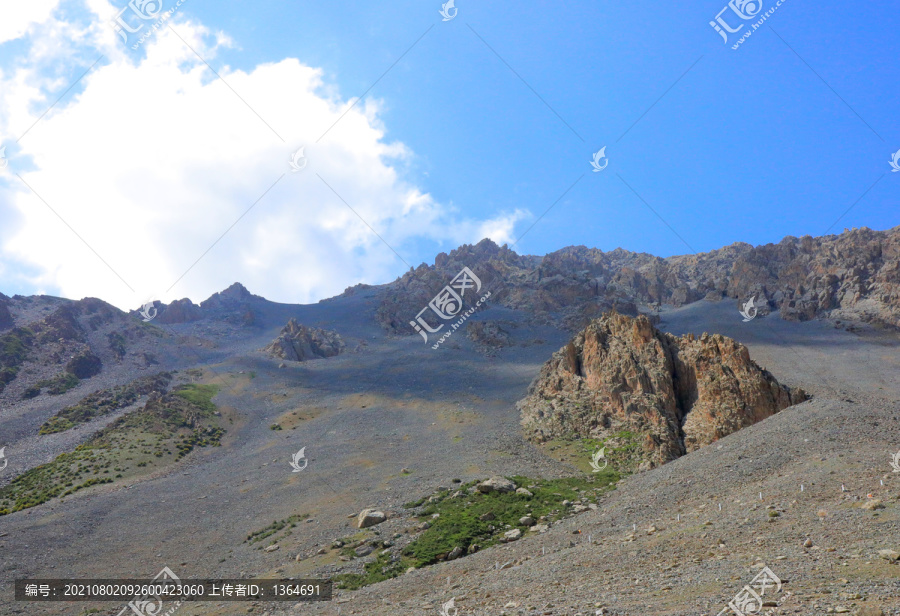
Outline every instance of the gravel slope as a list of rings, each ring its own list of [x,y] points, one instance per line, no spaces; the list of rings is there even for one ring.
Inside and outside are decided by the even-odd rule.
[[[574,471],[521,439],[515,406],[545,359],[568,339],[564,332],[523,324],[512,332],[515,345],[487,359],[459,331],[435,352],[417,337],[389,338],[374,323],[371,290],[311,306],[285,307],[253,337],[216,339],[216,352],[228,357],[207,379],[225,386],[216,401],[233,422],[220,448],[197,451],[162,476],[145,479],[125,488],[113,484],[0,519],[0,614],[80,614],[82,606],[118,614],[115,604],[13,604],[8,584],[16,577],[152,577],[166,564],[184,578],[256,575],[293,577],[331,571],[337,563],[311,557],[319,546],[352,532],[347,516],[372,505],[400,516],[402,505],[458,478],[464,481],[494,474],[560,476]],[[716,614],[754,575],[758,558],[784,580],[780,613],[821,614],[829,608],[879,605],[888,614],[900,614],[900,566],[877,557],[879,549],[900,550],[900,473],[890,473],[890,454],[900,449],[898,336],[872,330],[851,333],[822,322],[788,323],[771,316],[743,324],[733,304],[703,302],[664,312],[661,328],[674,333],[712,331],[736,338],[783,383],[810,391],[815,398],[656,470],[631,477],[602,499],[598,510],[573,517],[540,534],[337,597],[334,603],[299,606],[187,604],[177,614],[267,614],[328,613],[440,615],[441,604],[455,596],[459,614],[593,614],[600,606],[615,614]],[[367,344],[359,351],[281,368],[259,352],[289,317]],[[311,515],[271,554],[242,542],[249,533],[297,512]],[[290,455],[305,445],[309,468],[291,474]],[[522,320],[516,312],[491,307],[476,318]],[[886,507],[869,512],[858,507],[872,492]],[[294,422],[296,430],[270,431],[274,421]]]

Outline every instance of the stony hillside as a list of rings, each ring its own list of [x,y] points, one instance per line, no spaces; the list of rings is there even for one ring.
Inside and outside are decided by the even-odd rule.
[[[645,467],[655,466],[674,459],[766,418],[807,398],[802,390],[791,391],[751,360],[747,348],[731,339],[717,334],[695,338],[693,334],[680,337],[658,331],[644,315],[634,318],[612,312],[592,322],[547,362],[529,389],[529,396],[518,403],[526,436],[539,442],[561,437],[588,437],[600,440],[620,439],[627,434],[640,444]]]
[[[145,367],[156,364],[157,360],[153,351],[166,334],[136,321],[123,312],[99,299],[89,298],[73,302],[43,297],[21,298],[17,296],[2,303],[11,316],[10,328],[0,334],[0,399],[10,403],[15,400],[35,398],[43,394],[59,395],[78,386],[79,382],[97,376],[108,366],[130,363]]]
[[[451,601],[448,616],[524,616],[717,614],[765,564],[781,577],[785,593],[766,598],[775,614],[900,614],[900,491],[890,464],[899,446],[900,334],[886,327],[896,304],[896,232],[860,231],[757,248],[742,243],[703,255],[662,259],[650,255],[572,247],[538,259],[486,242],[460,248],[386,286],[356,285],[341,296],[305,306],[271,302],[236,284],[198,304],[188,299],[153,306],[151,323],[99,301],[0,295],[0,448],[6,448],[0,482],[0,614],[119,613],[125,604],[20,603],[11,598],[12,580],[22,578],[151,577],[167,565],[183,578],[331,578],[337,586],[334,603],[191,602],[177,608],[185,616],[312,613],[436,615]],[[408,322],[466,266],[479,277],[480,289],[462,300],[492,294],[445,346],[424,345]],[[742,322],[735,308],[752,293],[787,316]],[[596,448],[605,447],[608,467],[594,469]],[[848,327],[810,316],[848,319]]]
[[[540,321],[551,322],[574,331],[610,308],[636,316],[639,305],[668,304],[676,307],[704,299],[719,300],[726,298],[744,301],[754,296],[762,314],[778,309],[784,319],[802,321],[822,317],[863,321],[894,328],[900,327],[900,227],[885,231],[874,231],[867,228],[848,230],[841,234],[819,237],[786,237],[779,243],[755,247],[741,242],[706,253],[665,258],[618,249],[608,252],[579,246],[566,248],[543,257],[526,257],[486,240],[438,255],[433,266],[421,265],[387,287],[382,296],[376,317],[385,330],[402,335],[415,334],[408,323],[463,266],[470,267],[492,293],[492,301],[506,307],[527,310]]]

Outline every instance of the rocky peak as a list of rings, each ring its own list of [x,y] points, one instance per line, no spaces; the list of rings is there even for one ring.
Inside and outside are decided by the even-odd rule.
[[[245,301],[254,297],[241,283],[235,282],[219,294],[222,299],[228,299],[236,301]]]
[[[547,361],[529,389],[529,396],[518,403],[526,436],[538,442],[562,436],[576,436],[602,439],[624,435],[636,435],[644,459],[655,465],[669,461],[770,416],[807,398],[801,390],[791,391],[751,360],[746,347],[724,336],[704,334],[699,338],[689,335],[679,337],[657,330],[645,316],[635,318],[611,312],[593,321]]]
[[[261,298],[250,293],[241,283],[235,282],[223,291],[215,293],[206,300],[200,303],[200,307],[204,309],[211,308],[231,307]]]

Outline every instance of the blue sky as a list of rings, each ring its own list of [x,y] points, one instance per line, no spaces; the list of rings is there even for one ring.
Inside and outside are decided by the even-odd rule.
[[[728,4],[721,0],[689,4],[585,2],[456,3],[457,17],[442,22],[439,2],[350,3],[186,0],[172,25],[229,84],[227,88],[166,29],[137,52],[126,51],[104,21],[115,13],[106,1],[46,2],[52,6],[19,36],[0,44],[1,86],[34,82],[36,91],[0,90],[0,127],[11,165],[0,179],[0,292],[101,296],[123,307],[139,305],[146,294],[199,299],[239,278],[253,291],[281,301],[316,301],[357,282],[383,283],[441,252],[486,236],[510,243],[535,224],[513,249],[536,255],[579,244],[610,250],[618,247],[665,256],[710,250],[738,241],[758,244],[864,226],[882,230],[899,224],[900,173],[891,173],[890,156],[900,148],[899,16],[887,1],[853,5],[785,0],[736,51],[731,46],[749,25],[724,42],[708,23]],[[299,145],[306,144],[311,167],[283,179],[172,288],[168,288],[284,170],[266,172],[257,162],[270,155],[279,165]],[[154,79],[153,89],[114,108],[131,107],[114,126],[104,121],[103,100],[126,95],[108,85],[128,77],[138,84]],[[14,141],[102,52],[106,56],[20,141]],[[149,174],[160,174],[142,191],[116,193],[110,188]],[[213,135],[235,133],[212,148],[209,133],[184,136],[214,115]],[[72,51],[63,58],[33,53],[52,42]],[[609,165],[593,174],[591,156],[605,145]],[[322,138],[324,131],[367,89],[367,97]],[[320,72],[309,89],[296,89],[308,66]],[[85,241],[45,211],[38,192]],[[175,120],[185,123],[178,132],[152,144]],[[334,114],[310,112],[321,100],[334,104]],[[722,16],[732,27],[746,23],[728,9]],[[77,154],[98,140],[104,152]],[[68,149],[69,164],[50,155]],[[126,229],[132,241],[109,240]],[[104,199],[117,202],[111,211],[97,204]],[[140,258],[128,257],[130,245],[139,246]],[[776,1],[763,0],[760,18]],[[313,169],[317,155],[330,166]]]

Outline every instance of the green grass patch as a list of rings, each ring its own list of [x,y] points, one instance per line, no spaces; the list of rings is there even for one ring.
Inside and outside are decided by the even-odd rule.
[[[402,556],[397,560],[392,562],[389,554],[379,554],[374,561],[367,563],[364,567],[366,572],[361,574],[354,573],[340,574],[333,577],[333,581],[338,589],[355,590],[365,586],[387,580],[402,575],[410,566],[414,566],[414,562],[410,557]]]
[[[96,485],[145,474],[178,461],[196,447],[217,446],[225,430],[218,426],[214,406],[198,406],[178,395],[165,395],[151,398],[143,407],[116,420],[71,452],[61,454],[51,462],[32,469],[15,478],[6,486],[0,489],[0,516],[36,506],[55,498],[69,495]],[[205,390],[201,401],[210,399],[209,390]]]
[[[600,439],[586,438],[573,435],[557,438],[546,442],[542,446],[550,455],[576,467],[583,472],[596,474],[590,464],[591,456],[601,448],[605,448],[604,456],[607,461],[607,468],[613,468],[624,474],[629,474],[634,471],[644,458],[644,452],[641,443],[642,435],[628,431],[621,431]]]
[[[216,406],[212,402],[212,398],[218,393],[219,387],[216,385],[185,384],[176,389],[173,394],[182,398],[192,404],[210,413],[216,411]]]
[[[132,404],[141,396],[155,391],[165,393],[173,375],[167,372],[163,372],[155,375],[137,379],[126,385],[103,390],[90,394],[74,405],[65,408],[60,411],[41,426],[39,433],[43,435],[61,432],[87,422],[96,417],[106,415]]]
[[[527,515],[537,519],[544,515],[551,522],[567,515],[567,507],[562,505],[563,500],[575,501],[583,496],[592,502],[620,478],[618,473],[610,469],[605,470],[587,477],[577,477],[549,480],[538,480],[517,476],[511,479],[520,487],[525,487],[534,494],[530,497],[514,493],[469,494],[452,499],[449,492],[437,493],[438,501],[424,504],[419,515],[432,525],[423,534],[404,549],[404,555],[414,558],[416,567],[428,565],[443,559],[457,545],[466,551],[473,543],[481,549],[499,542],[504,532],[517,528],[526,533],[528,527],[519,524],[519,519]],[[488,513],[493,514],[494,520],[484,520],[479,518]],[[430,519],[434,513],[440,514],[438,518]],[[462,486],[463,491],[475,483]]]
[[[68,372],[64,372],[52,378],[39,381],[25,391],[23,397],[27,399],[35,397],[40,394],[43,389],[46,389],[48,394],[55,395],[60,395],[72,389],[78,385],[81,381],[74,375]]]
[[[551,523],[569,515],[571,505],[565,506],[561,503],[566,500],[573,504],[577,501],[596,502],[599,496],[610,489],[622,476],[616,471],[608,467],[601,472],[560,479],[534,479],[522,476],[511,477],[516,485],[528,489],[532,496],[515,493],[468,493],[468,489],[478,482],[472,482],[404,504],[407,509],[419,509],[416,517],[429,523],[430,527],[402,550],[399,560],[391,561],[388,555],[379,555],[374,562],[366,564],[364,574],[341,574],[334,578],[338,588],[354,589],[401,575],[410,566],[419,568],[443,561],[454,548],[459,547],[466,553],[473,544],[480,550],[499,543],[505,532],[517,528],[526,534],[529,527],[519,524],[519,520],[527,515],[537,520],[543,516]],[[455,499],[451,494],[459,489],[463,494]],[[345,548],[345,555],[352,556],[354,550]]]
[[[273,521],[273,523],[259,530],[253,532],[248,535],[245,542],[252,544],[257,543],[275,535],[284,529],[288,529],[286,533],[277,539],[283,538],[291,534],[290,529],[295,528],[298,522],[309,518],[310,514],[297,514],[289,516],[287,519]]]

